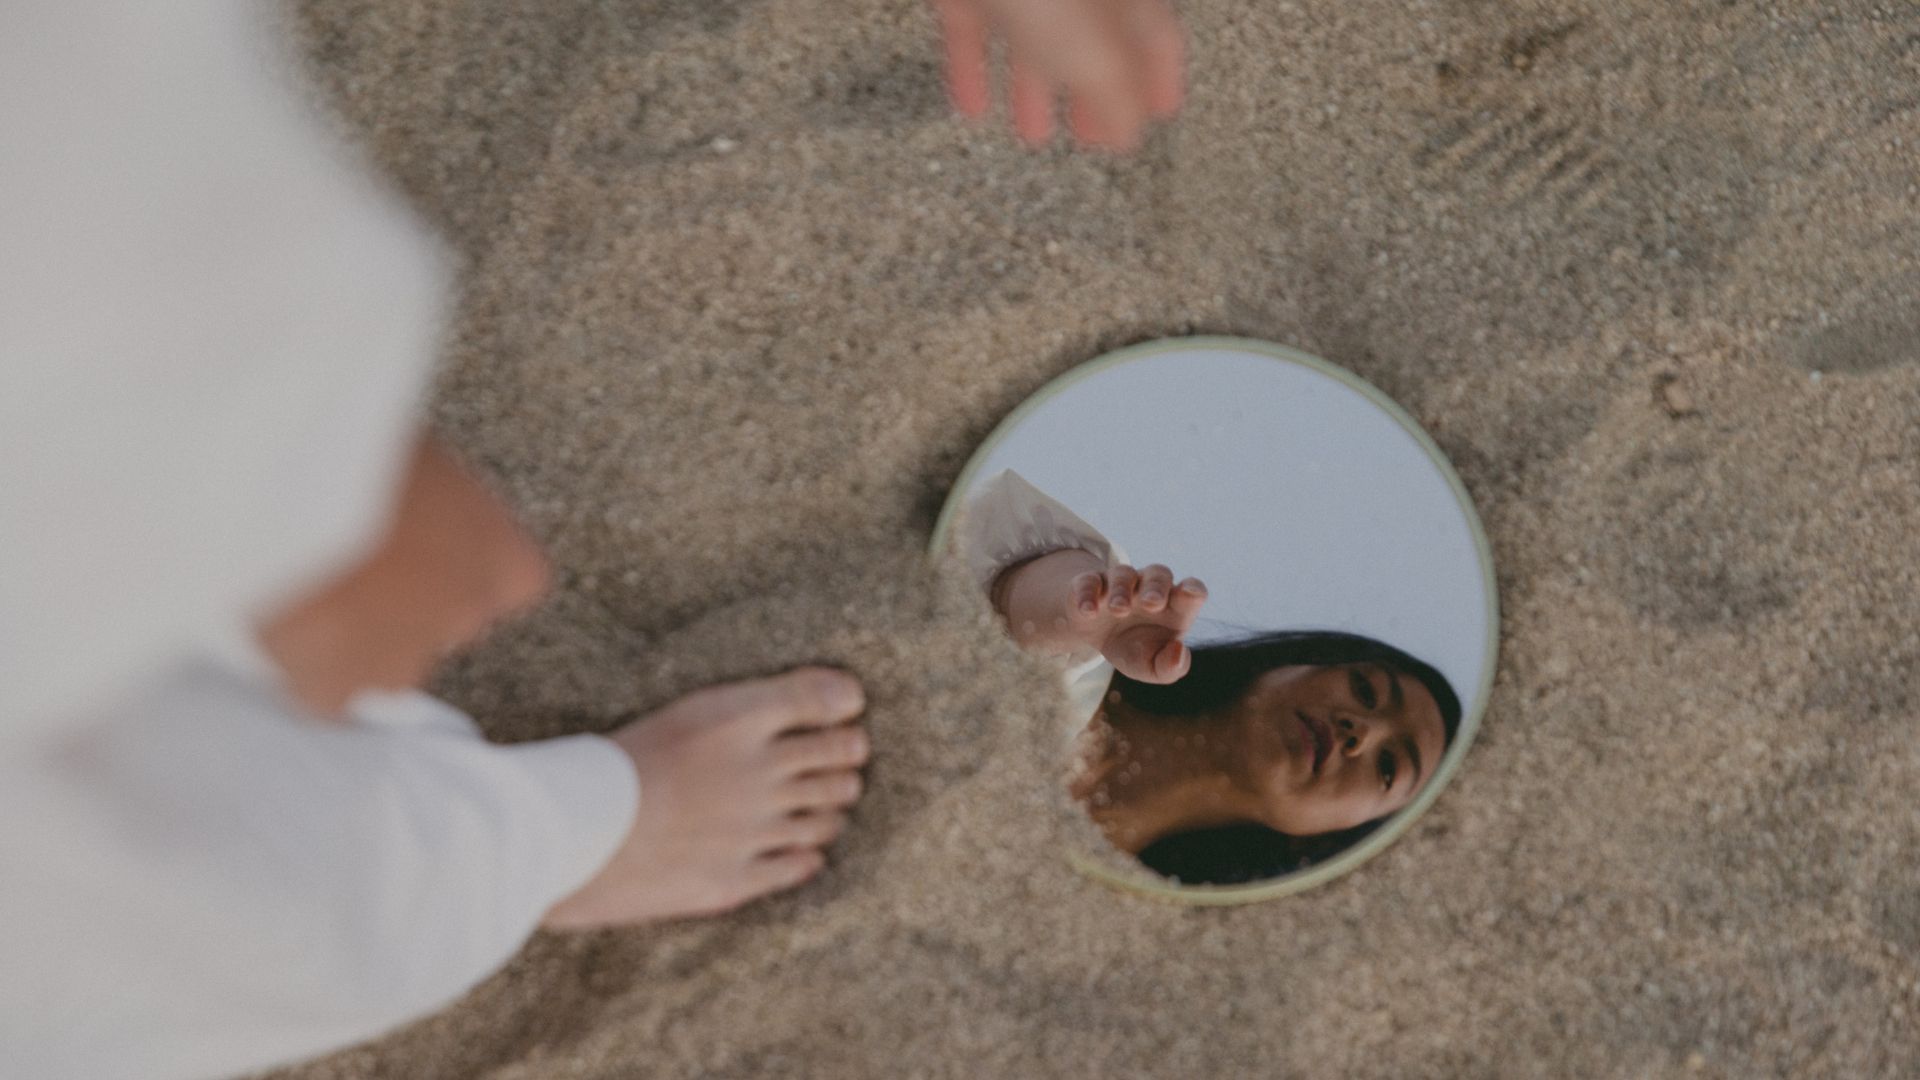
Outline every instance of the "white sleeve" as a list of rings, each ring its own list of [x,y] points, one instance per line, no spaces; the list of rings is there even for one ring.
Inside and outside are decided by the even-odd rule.
[[[297,717],[267,688],[210,663],[180,670],[147,686],[105,721],[70,725],[56,738],[7,746],[0,768],[0,1034],[8,1075],[81,1078],[217,1076],[279,1064],[367,1038],[452,1001],[511,957],[551,905],[596,873],[629,831],[638,801],[637,779],[625,755],[601,736],[582,735],[511,746],[487,744],[460,712],[419,694],[382,695],[358,726],[334,726]]]
[[[163,5],[130,0],[5,2],[0,29],[0,740],[33,736],[173,665],[183,644],[239,621],[256,622],[358,562],[381,534],[421,420],[418,409],[444,329],[452,266],[436,242],[286,84],[297,75],[288,41],[271,31],[290,5],[228,0]]]
[[[1125,556],[1101,531],[1012,470],[1005,470],[974,488],[961,514],[957,532],[959,550],[970,574],[982,591],[987,591],[1002,570],[1056,550],[1083,549],[1110,565],[1125,560]]]

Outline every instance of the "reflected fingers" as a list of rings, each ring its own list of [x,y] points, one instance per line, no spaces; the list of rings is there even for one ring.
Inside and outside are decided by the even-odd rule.
[[[1182,633],[1192,625],[1208,597],[1205,585],[1196,578],[1189,578],[1182,581],[1173,592],[1168,604],[1168,609],[1175,617],[1175,624]]]
[[[1184,677],[1191,668],[1191,651],[1176,637],[1170,641],[1154,655],[1151,664],[1155,682],[1172,683]]]
[[[1139,607],[1147,613],[1157,613],[1165,609],[1173,592],[1173,575],[1169,568],[1161,564],[1152,564],[1140,572],[1139,593]]]
[[[1139,582],[1139,574],[1131,567],[1123,564],[1109,568],[1107,575],[1108,594],[1107,599],[1107,609],[1115,615],[1124,615],[1131,611],[1135,592]]]
[[[1089,617],[1096,616],[1105,594],[1105,577],[1101,573],[1089,571],[1075,577],[1071,584],[1071,608],[1077,616]]]
[[[1191,651],[1165,628],[1158,626],[1139,626],[1123,632],[1111,643],[1107,655],[1117,670],[1135,680],[1148,683],[1169,683],[1186,674]]]

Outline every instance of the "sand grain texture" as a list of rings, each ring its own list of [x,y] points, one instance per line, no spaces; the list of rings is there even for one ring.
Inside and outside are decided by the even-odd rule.
[[[447,1012],[284,1077],[533,1078],[1908,1076],[1918,1074],[1920,694],[1920,8],[1906,0],[1810,4],[1690,0],[1185,3],[1197,60],[1189,110],[1132,160],[1018,151],[1001,129],[969,129],[946,114],[930,17],[912,0],[728,0],[631,3],[307,0],[298,18],[323,91],[383,166],[462,250],[467,268],[434,413],[554,549],[564,584],[551,606],[458,665],[442,688],[502,740],[601,728],[701,683],[815,660],[846,664],[870,681],[874,789],[825,879],[800,893],[706,923],[533,942],[509,969]],[[1075,828],[1033,739],[1053,708],[1045,677],[1000,642],[980,607],[917,557],[948,485],[997,417],[1052,376],[1115,345],[1195,331],[1244,334],[1293,344],[1350,367],[1405,403],[1456,461],[1493,537],[1505,612],[1502,668],[1480,742],[1453,787],[1399,846],[1333,887],[1266,907],[1202,912],[1120,899],[1076,879],[1050,853]]]

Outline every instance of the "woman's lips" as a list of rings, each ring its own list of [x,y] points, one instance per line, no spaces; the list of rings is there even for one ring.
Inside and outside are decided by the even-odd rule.
[[[1303,712],[1296,713],[1307,734],[1312,750],[1311,773],[1317,776],[1331,752],[1333,743],[1332,732],[1325,722],[1316,719]]]

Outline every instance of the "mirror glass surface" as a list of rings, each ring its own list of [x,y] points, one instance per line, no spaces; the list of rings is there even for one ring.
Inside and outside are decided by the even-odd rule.
[[[1136,345],[1072,370],[1017,408],[974,456],[949,499],[934,541],[992,601],[1015,645],[1058,666],[1071,706],[1057,740],[1071,796],[1126,859],[1074,857],[1082,869],[1120,885],[1196,902],[1236,902],[1291,893],[1351,868],[1395,838],[1436,796],[1476,730],[1494,668],[1498,618],[1488,546],[1464,488],[1431,440],[1390,400],[1352,373],[1280,345],[1230,338],[1193,338]]]

